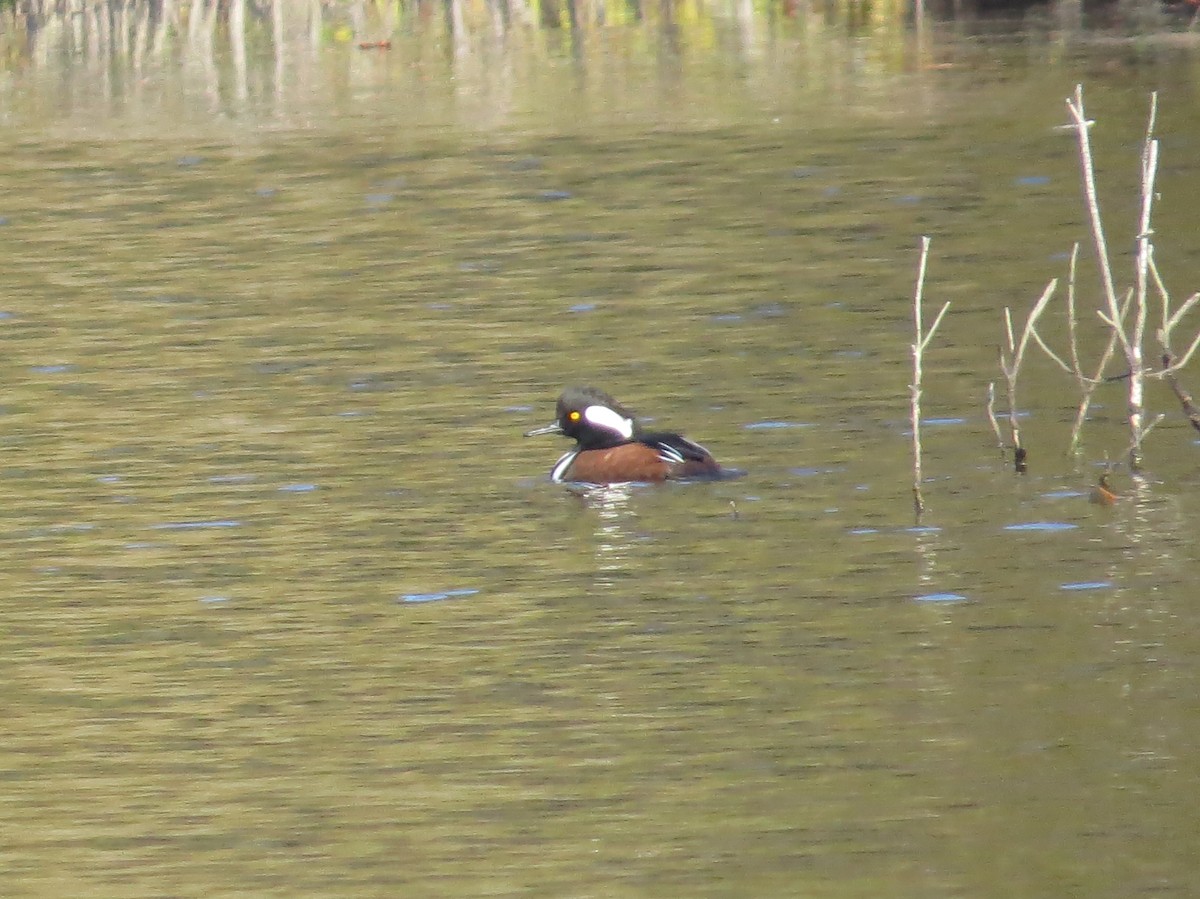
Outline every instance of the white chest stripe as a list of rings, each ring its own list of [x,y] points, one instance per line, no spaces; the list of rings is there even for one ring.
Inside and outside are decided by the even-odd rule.
[[[564,475],[573,463],[578,454],[578,450],[572,450],[561,457],[556,463],[552,470],[551,475],[553,481],[557,483],[562,483],[564,479]]]

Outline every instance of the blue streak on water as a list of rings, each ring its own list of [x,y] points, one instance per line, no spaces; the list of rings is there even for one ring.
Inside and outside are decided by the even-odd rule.
[[[856,528],[850,529],[848,533],[852,535],[867,535],[876,534],[880,532],[878,528],[864,527]]]
[[[909,533],[919,534],[934,533],[941,533],[942,528],[935,526],[910,526],[903,530]]]
[[[1060,588],[1065,591],[1084,591],[1106,589],[1110,589],[1115,585],[1110,581],[1096,581],[1092,582],[1078,582],[1062,584]]]
[[[440,592],[404,594],[400,596],[399,600],[404,603],[426,603],[474,595],[479,593],[479,589],[467,588],[460,588]]]
[[[778,430],[796,428],[806,428],[814,426],[810,423],[804,423],[788,421],[773,420],[750,423],[745,425],[744,424],[743,429],[748,430]]]
[[[965,595],[949,592],[933,593],[913,597],[918,602],[940,603],[959,602],[966,601],[967,597]]]
[[[573,313],[578,313],[594,311],[597,307],[597,303],[585,302],[571,305],[567,311]]]
[[[280,492],[300,493],[316,491],[320,489],[318,485],[309,483],[298,483],[296,484],[285,485],[278,488]]]
[[[1037,176],[1020,176],[1015,179],[1015,184],[1019,186],[1045,186],[1049,184],[1051,180],[1049,176],[1035,175]]]
[[[1071,498],[1086,496],[1087,492],[1071,489],[1064,489],[1062,490],[1052,491],[1042,494],[1042,497],[1048,499]]]
[[[70,372],[76,370],[75,365],[65,364],[48,364],[44,365],[38,365],[30,366],[30,371],[41,374],[57,374]]]
[[[200,598],[199,601],[203,604],[216,604],[228,602],[230,597],[215,595],[211,596],[205,596]]]
[[[207,521],[168,522],[151,526],[151,530],[192,530],[216,528],[233,528],[242,526],[242,522],[235,520],[213,520]]]
[[[942,426],[963,424],[967,422],[967,419],[963,417],[943,417],[939,418],[928,418],[922,419],[921,423],[926,426]]]
[[[1079,526],[1073,523],[1061,522],[1028,522],[1009,525],[1004,526],[1003,530],[1010,531],[1044,531],[1049,532],[1062,531],[1075,529]]]

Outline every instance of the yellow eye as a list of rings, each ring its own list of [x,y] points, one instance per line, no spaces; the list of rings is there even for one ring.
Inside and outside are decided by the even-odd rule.
[[[573,422],[579,421],[582,417],[580,412],[573,410],[568,415],[568,419]]]

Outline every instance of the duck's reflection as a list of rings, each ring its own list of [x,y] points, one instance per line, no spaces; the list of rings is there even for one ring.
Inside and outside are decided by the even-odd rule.
[[[630,574],[630,548],[642,539],[636,528],[638,516],[632,499],[639,490],[646,489],[646,485],[627,483],[599,486],[573,486],[568,489],[594,517],[594,547],[596,563],[596,583],[599,588],[611,587]]]

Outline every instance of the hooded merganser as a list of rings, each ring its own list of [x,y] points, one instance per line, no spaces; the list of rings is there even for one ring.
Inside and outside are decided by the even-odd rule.
[[[604,392],[591,387],[574,387],[565,389],[557,402],[557,419],[554,424],[529,431],[524,435],[561,434],[577,441],[576,447],[561,457],[551,471],[554,482],[579,482],[595,484],[638,482],[659,482],[670,479],[717,479],[742,473],[722,468],[705,448],[675,433],[642,431],[631,413]]]

